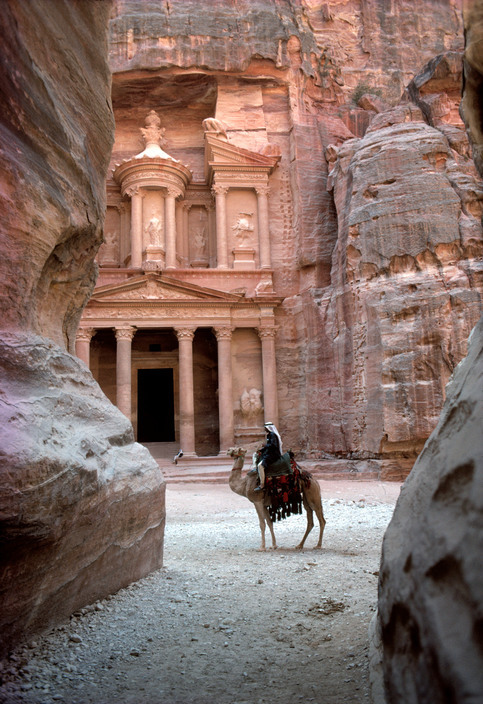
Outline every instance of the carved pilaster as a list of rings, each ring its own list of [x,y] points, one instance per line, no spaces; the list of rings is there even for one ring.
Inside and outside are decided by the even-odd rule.
[[[272,325],[258,328],[258,333],[261,340],[262,356],[263,390],[264,404],[265,422],[271,421],[277,425],[278,421],[278,401],[275,348],[276,327]]]
[[[212,191],[215,195],[216,203],[216,226],[217,248],[217,267],[223,269],[228,269],[227,239],[226,224],[226,195],[228,191],[228,187],[215,184],[212,189]]]

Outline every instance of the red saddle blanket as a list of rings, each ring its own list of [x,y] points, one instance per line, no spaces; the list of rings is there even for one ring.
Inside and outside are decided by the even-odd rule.
[[[301,481],[310,481],[310,475],[300,469],[293,458],[290,459],[291,471],[289,474],[271,476],[267,476],[265,482],[265,496],[271,502],[267,506],[272,521],[281,520],[291,515],[302,513],[302,503]]]

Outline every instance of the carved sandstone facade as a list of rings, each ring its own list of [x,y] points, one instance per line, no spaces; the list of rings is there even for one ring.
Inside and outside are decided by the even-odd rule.
[[[276,328],[274,310],[282,300],[273,292],[268,207],[270,177],[280,157],[253,152],[230,143],[222,124],[214,119],[203,120],[205,170],[202,179],[163,150],[165,140],[160,115],[151,109],[141,130],[146,149],[116,164],[108,184],[106,240],[99,253],[100,277],[77,334],[77,354],[91,369],[104,390],[133,423],[138,439],[143,441],[178,442],[186,457],[223,452],[236,441],[255,440],[263,436],[263,419],[277,422],[278,410],[274,337]],[[250,388],[252,410],[248,416],[240,406],[245,388]]]

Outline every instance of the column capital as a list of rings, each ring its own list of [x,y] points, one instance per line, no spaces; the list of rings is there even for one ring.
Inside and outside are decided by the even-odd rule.
[[[131,186],[127,188],[126,187],[125,194],[127,195],[131,198],[134,196],[138,196],[142,198],[144,198],[146,194],[144,190],[140,187],[138,186]]]
[[[270,193],[270,187],[267,185],[255,185],[255,190],[258,196],[268,196]]]
[[[169,185],[166,189],[166,196],[175,199],[181,195],[180,191],[174,187]]]
[[[113,328],[115,334],[116,340],[132,340],[137,329],[132,326],[123,326],[121,327],[117,327]]]
[[[271,326],[269,327],[258,327],[257,330],[259,337],[263,339],[264,338],[275,338],[277,330],[277,326]]]
[[[212,192],[215,196],[218,195],[225,195],[229,192],[229,187],[224,185],[214,184],[212,187]]]
[[[181,328],[175,328],[175,332],[177,336],[178,340],[178,341],[182,339],[187,339],[192,340],[194,337],[194,333],[195,335],[196,328],[192,327],[185,327]]]
[[[96,332],[96,328],[85,328],[81,327],[77,330],[76,335],[76,340],[81,341],[90,342],[93,336]]]
[[[213,328],[217,340],[227,339],[231,339],[234,328],[231,326],[221,326],[217,327]]]

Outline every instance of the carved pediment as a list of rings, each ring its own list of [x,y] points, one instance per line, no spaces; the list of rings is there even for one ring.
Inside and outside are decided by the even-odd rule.
[[[90,302],[101,304],[111,304],[127,302],[180,302],[192,303],[201,302],[205,303],[210,302],[216,303],[224,301],[233,302],[240,300],[243,296],[239,294],[228,293],[191,284],[158,274],[147,274],[122,283],[104,286],[95,290]]]
[[[266,173],[267,175],[271,173],[280,159],[280,155],[268,155],[242,148],[224,140],[214,136],[210,133],[205,133],[205,165],[208,177],[210,171],[216,171],[218,167],[228,167],[239,170],[259,170]]]

